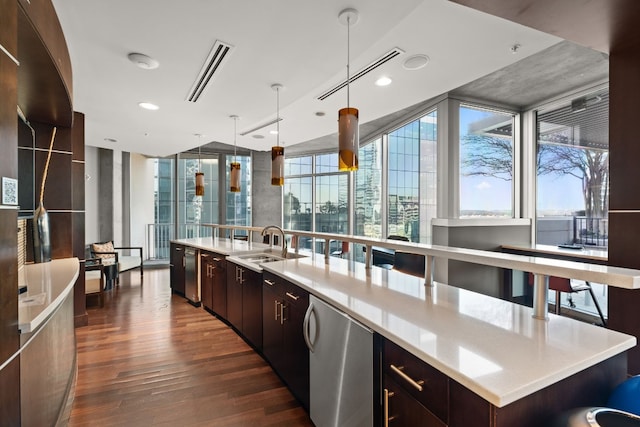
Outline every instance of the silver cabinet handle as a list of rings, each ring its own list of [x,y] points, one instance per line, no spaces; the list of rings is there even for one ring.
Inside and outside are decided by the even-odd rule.
[[[286,296],[287,296],[295,301],[296,301],[301,297],[292,294],[288,292],[286,292]]]
[[[264,283],[270,286],[274,286],[276,282],[266,279],[265,278]]]
[[[278,321],[279,317],[278,306],[279,308],[280,302],[278,300],[274,300],[274,304],[275,320]]]
[[[421,392],[423,389],[422,385],[424,384],[424,380],[417,380],[419,381],[414,380],[406,374],[403,371],[404,367],[402,366],[398,367],[394,366],[396,365],[390,364],[390,368],[402,378],[416,389]]]
[[[217,257],[213,257],[213,261],[218,262],[222,261],[221,260],[221,258]]]
[[[182,258],[182,264],[183,268],[186,268],[186,259],[184,255]]]
[[[283,302],[281,303],[280,304],[280,323],[282,326],[287,319],[284,316],[284,312],[287,307],[285,303]]]
[[[384,405],[383,409],[384,413],[383,415],[384,421],[384,427],[389,427],[389,423],[396,417],[390,417],[389,414],[389,398],[393,397],[394,396],[394,392],[390,391],[389,390],[385,388],[384,391]]]
[[[314,351],[314,347],[311,341],[309,334],[309,326],[310,318],[314,310],[313,303],[310,303],[305,314],[303,322],[303,336],[306,344],[310,352],[313,353]]]

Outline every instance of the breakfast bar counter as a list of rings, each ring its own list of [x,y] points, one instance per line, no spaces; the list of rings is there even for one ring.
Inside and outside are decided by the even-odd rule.
[[[320,257],[266,263],[264,269],[296,284],[397,344],[497,407],[502,407],[624,352],[636,344],[635,337],[567,318],[550,314],[548,320],[535,319],[531,308],[439,283],[431,287],[425,286],[422,279],[393,271],[377,268],[365,269],[364,264],[333,258],[327,262]]]

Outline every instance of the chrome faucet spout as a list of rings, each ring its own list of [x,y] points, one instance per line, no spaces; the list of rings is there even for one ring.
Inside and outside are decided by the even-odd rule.
[[[265,236],[267,234],[267,230],[271,229],[275,229],[279,232],[281,241],[282,249],[282,250],[281,254],[283,258],[287,257],[288,250],[284,232],[282,228],[276,225],[269,225],[264,227],[261,233],[262,236]]]

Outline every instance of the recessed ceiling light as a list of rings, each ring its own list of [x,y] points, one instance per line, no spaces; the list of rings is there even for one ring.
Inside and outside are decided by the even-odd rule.
[[[159,67],[159,62],[156,60],[146,55],[139,53],[128,53],[128,59],[133,63],[140,68],[145,69],[155,69]]]
[[[149,110],[158,110],[159,108],[160,107],[155,104],[147,102],[140,102],[138,105],[142,108]]]
[[[387,86],[392,83],[392,79],[386,76],[381,76],[383,77],[378,78],[375,83],[378,86]]]
[[[264,139],[264,135],[259,134],[255,134],[251,136],[255,139]]]
[[[117,142],[117,140],[113,138],[104,138],[105,143],[106,142],[113,143]]]
[[[275,135],[279,134],[278,133],[278,131],[276,130],[272,130],[271,129],[270,134]]]
[[[406,59],[403,64],[403,67],[408,70],[416,70],[422,68],[428,64],[430,58],[426,55],[418,54],[417,55],[413,55]]]
[[[315,112],[315,114],[316,116],[321,117],[325,116],[325,112],[321,111],[317,111],[319,112]]]

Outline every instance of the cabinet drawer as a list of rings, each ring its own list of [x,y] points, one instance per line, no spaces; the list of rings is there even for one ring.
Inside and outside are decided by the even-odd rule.
[[[446,424],[422,405],[414,398],[406,392],[404,388],[397,383],[387,375],[385,375],[385,386],[383,390],[383,399],[385,399],[383,411],[382,427],[446,427]]]
[[[383,361],[385,374],[396,381],[403,389],[442,420],[448,422],[448,380],[447,376],[435,369],[389,340],[384,340],[384,356]]]
[[[283,297],[287,304],[296,306],[297,307],[302,307],[305,311],[309,304],[309,293],[305,290],[296,285],[288,282],[284,282],[283,290],[284,294]]]

